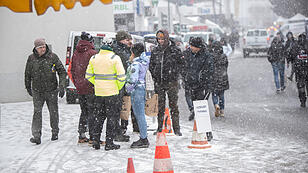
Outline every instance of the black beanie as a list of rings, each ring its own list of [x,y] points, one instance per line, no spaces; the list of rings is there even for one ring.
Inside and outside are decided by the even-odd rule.
[[[200,48],[204,47],[204,43],[203,38],[199,37],[192,37],[189,42],[190,45],[195,47]]]
[[[91,41],[93,40],[93,38],[89,33],[83,32],[82,31],[81,38],[82,40]]]
[[[135,57],[139,57],[144,51],[144,45],[141,43],[137,43],[133,45],[131,49],[132,52],[134,53]]]

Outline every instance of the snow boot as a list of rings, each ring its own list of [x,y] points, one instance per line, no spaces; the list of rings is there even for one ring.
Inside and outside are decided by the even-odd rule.
[[[214,108],[215,106],[215,117],[219,117],[220,115],[220,108],[218,104],[215,104]]]
[[[206,132],[207,141],[211,141],[213,138],[212,132]]]
[[[30,142],[33,143],[37,144],[37,145],[41,144],[41,139],[40,138],[36,138],[32,137],[31,139],[30,137]]]
[[[149,146],[149,142],[147,138],[143,139],[140,138],[139,140],[132,143],[130,147],[131,148],[148,148]]]
[[[111,150],[115,150],[120,149],[120,145],[119,145],[112,143],[110,144],[106,144],[105,147],[106,152],[107,151]]]
[[[305,108],[306,107],[306,103],[303,101],[301,101],[301,103],[300,107]]]
[[[129,142],[130,136],[125,135],[123,134],[119,134],[121,135],[116,135],[114,139],[114,141],[121,142]]]
[[[58,139],[58,134],[52,134],[51,141],[59,140]]]
[[[190,111],[190,115],[188,119],[190,121],[194,120],[194,111],[192,111],[194,110]]]
[[[174,134],[177,136],[182,136],[182,134],[180,130],[174,130]]]
[[[100,148],[100,143],[97,141],[93,141],[92,147],[97,150],[101,149]]]

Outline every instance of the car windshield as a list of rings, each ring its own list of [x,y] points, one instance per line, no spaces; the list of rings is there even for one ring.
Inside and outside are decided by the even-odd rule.
[[[189,42],[190,37],[199,37],[203,38],[203,39],[206,43],[207,39],[207,35],[203,34],[188,34],[184,36],[184,42]]]

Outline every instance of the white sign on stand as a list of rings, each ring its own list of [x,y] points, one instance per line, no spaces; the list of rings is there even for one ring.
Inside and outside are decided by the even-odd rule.
[[[206,100],[196,100],[198,101],[193,101],[195,115],[197,130],[198,133],[211,132],[212,130],[210,116],[209,112],[208,101]]]

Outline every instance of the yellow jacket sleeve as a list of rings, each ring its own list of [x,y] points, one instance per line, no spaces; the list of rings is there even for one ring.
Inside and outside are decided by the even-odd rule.
[[[117,85],[119,90],[121,90],[125,83],[126,76],[125,74],[125,70],[122,63],[121,59],[117,56],[116,62],[115,66],[117,74]]]
[[[95,85],[95,81],[94,72],[93,64],[92,63],[93,59],[91,58],[87,67],[86,74],[85,73],[85,78],[94,85]]]

